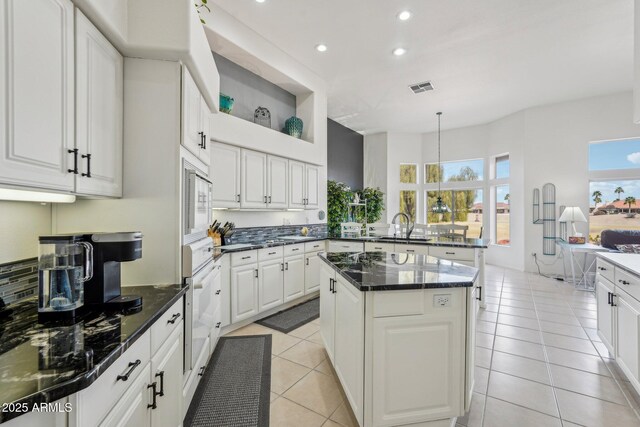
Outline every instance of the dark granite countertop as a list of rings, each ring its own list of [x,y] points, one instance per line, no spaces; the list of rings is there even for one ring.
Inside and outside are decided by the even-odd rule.
[[[142,309],[134,314],[95,312],[86,315],[74,325],[38,325],[37,310],[37,298],[30,298],[10,306],[14,310],[9,317],[0,318],[0,403],[26,403],[30,409],[35,404],[54,401],[72,394],[89,386],[121,355],[162,315],[185,293],[187,288],[180,285],[122,287],[122,293],[140,295],[144,298]],[[16,417],[22,413],[0,411],[0,423]]]
[[[461,238],[433,237],[419,237],[407,239],[406,238],[380,237],[369,237],[365,236],[361,237],[352,237],[352,238],[337,236],[329,236],[328,239],[333,240],[339,240],[363,242],[370,242],[391,243],[433,246],[472,248],[487,248],[491,242],[489,239],[481,239],[469,238],[465,239]]]
[[[464,287],[472,287],[478,274],[478,269],[442,259],[424,255],[386,252],[340,253],[333,252],[329,253],[321,253],[320,258],[335,269],[340,275],[361,291],[380,291],[441,288]]]

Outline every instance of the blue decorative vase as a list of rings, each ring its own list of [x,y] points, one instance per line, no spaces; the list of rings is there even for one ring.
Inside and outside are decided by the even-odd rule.
[[[233,108],[234,102],[234,98],[231,97],[222,93],[220,93],[219,102],[219,110],[224,113],[231,114]]]
[[[285,132],[291,136],[297,138],[301,138],[302,133],[303,129],[303,122],[299,117],[293,116],[286,120],[285,125]]]

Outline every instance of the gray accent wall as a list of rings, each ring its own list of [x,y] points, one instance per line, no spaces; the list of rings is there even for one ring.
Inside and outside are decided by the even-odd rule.
[[[271,112],[271,128],[280,131],[284,128],[285,121],[296,114],[296,96],[252,72],[240,66],[223,56],[213,53],[220,76],[220,92],[235,98],[232,115],[253,122],[254,110],[260,106],[265,107]]]
[[[363,144],[364,136],[328,118],[328,132],[327,136],[328,148],[327,173],[328,179],[345,183],[353,189],[363,189]]]

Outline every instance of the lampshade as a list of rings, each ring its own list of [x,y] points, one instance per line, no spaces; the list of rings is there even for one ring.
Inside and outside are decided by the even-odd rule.
[[[559,219],[560,222],[588,222],[584,215],[580,207],[566,207]]]

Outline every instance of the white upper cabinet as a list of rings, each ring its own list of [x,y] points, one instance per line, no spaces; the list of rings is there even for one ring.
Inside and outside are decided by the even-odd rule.
[[[210,128],[210,111],[196,84],[189,73],[186,67],[183,67],[182,86],[182,145],[208,165],[210,162],[210,154],[208,150],[208,140]]]
[[[241,208],[266,208],[267,204],[266,184],[267,176],[267,155],[263,153],[242,149],[242,157],[241,202]]]
[[[76,192],[82,194],[122,197],[123,104],[123,57],[79,10],[76,10],[76,147],[78,151],[78,172],[76,184]]]
[[[0,138],[0,179],[1,183],[69,191],[74,191],[74,174],[68,171],[73,165],[74,133],[74,38],[73,5],[70,0],[3,0],[0,6]]]
[[[289,174],[290,178],[289,183],[289,208],[299,208],[301,209],[305,207],[305,164],[300,162],[293,161],[289,161]]]
[[[316,166],[306,164],[305,167],[305,208],[314,209],[319,207],[319,168]]]
[[[268,156],[268,168],[267,191],[267,203],[269,208],[276,208],[283,209],[288,207],[288,160],[280,157]]]
[[[217,143],[212,143],[211,148],[211,155],[212,161],[210,171],[210,175],[214,184],[213,199],[213,208],[240,208],[241,186],[241,149],[233,146]]]

